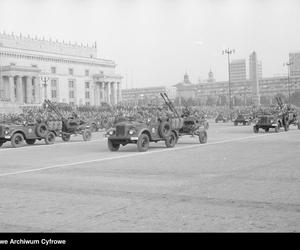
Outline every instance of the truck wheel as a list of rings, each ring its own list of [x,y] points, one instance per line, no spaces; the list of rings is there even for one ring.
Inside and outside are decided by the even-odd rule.
[[[36,134],[40,137],[45,138],[48,132],[48,128],[46,124],[45,123],[41,123],[37,125],[36,130]]]
[[[50,131],[51,132],[48,132],[44,140],[45,140],[45,142],[47,145],[54,144],[55,140],[55,134],[54,133]]]
[[[265,130],[264,128],[265,132],[269,132],[269,128],[265,128]]]
[[[200,132],[199,136],[199,140],[200,144],[203,144],[207,142],[207,132],[205,131],[201,131],[203,132]]]
[[[279,131],[279,126],[276,126],[275,128],[275,132],[278,133]]]
[[[259,132],[259,128],[256,126],[254,126],[253,129],[254,133],[258,133]]]
[[[170,136],[165,140],[165,144],[167,148],[171,148],[175,146],[177,139],[176,141],[176,136],[174,132],[171,132]]]
[[[147,134],[141,134],[138,139],[137,143],[137,147],[139,152],[144,152],[148,150],[149,146],[149,142],[150,142],[149,138]]]
[[[234,126],[237,126],[239,124],[236,122],[234,122]]]
[[[215,120],[215,123],[218,123],[218,120]]]
[[[11,143],[13,147],[18,148],[16,147],[20,147],[24,145],[24,136],[20,133],[16,133],[12,136],[11,140]]]
[[[90,130],[87,129],[83,131],[83,140],[86,141],[90,141],[91,139],[92,134]]]
[[[62,140],[66,142],[70,141],[70,139],[71,135],[69,134],[62,134]]]
[[[115,143],[114,144],[112,140],[108,140],[108,147],[110,151],[118,151],[120,147],[120,144]]]
[[[160,123],[158,130],[160,136],[165,139],[169,137],[171,133],[171,126],[169,122],[165,121],[164,121]]]
[[[36,141],[36,139],[27,139],[25,140],[28,145],[33,145]]]

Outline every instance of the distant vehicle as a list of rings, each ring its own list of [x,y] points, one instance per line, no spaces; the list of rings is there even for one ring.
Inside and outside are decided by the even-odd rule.
[[[5,142],[10,141],[12,146],[17,148],[18,147],[24,146],[25,142],[29,145],[33,145],[36,141],[36,140],[40,140],[44,139],[46,144],[52,144],[55,142],[55,138],[60,135],[61,128],[62,124],[58,122],[39,122],[41,123],[30,124],[24,123],[23,125],[11,124],[0,124],[0,148]]]
[[[253,118],[252,117],[250,114],[238,114],[236,118],[235,118],[233,122],[234,122],[234,126],[238,126],[239,124],[246,125],[250,125],[252,121]]]
[[[275,132],[279,132],[280,128],[283,127],[286,132],[288,129],[288,125],[285,121],[281,115],[275,114],[267,114],[263,115],[258,115],[255,125],[254,124],[253,129],[254,133],[258,133],[260,128],[265,130],[265,132],[269,132],[270,127],[271,128],[273,129],[274,127]]]
[[[219,123],[217,122],[222,121],[223,123],[228,121],[228,118],[226,117],[222,114],[218,114],[218,115],[215,119],[215,123]]]

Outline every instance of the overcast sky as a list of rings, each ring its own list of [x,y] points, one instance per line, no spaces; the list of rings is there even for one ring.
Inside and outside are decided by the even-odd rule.
[[[123,87],[170,86],[182,80],[185,72],[189,74],[192,82],[196,84],[199,78],[206,79],[210,69],[214,72],[216,80],[228,80],[227,57],[222,55],[222,49],[228,47],[236,50],[231,59],[246,58],[248,64],[249,55],[254,49],[262,62],[263,76],[272,76],[276,74],[286,74],[287,70],[282,64],[288,60],[288,52],[300,51],[300,0],[163,0],[0,0],[0,31],[19,33],[48,38],[91,44],[96,41],[98,45],[98,57],[113,60],[117,63],[116,72],[124,76]]]

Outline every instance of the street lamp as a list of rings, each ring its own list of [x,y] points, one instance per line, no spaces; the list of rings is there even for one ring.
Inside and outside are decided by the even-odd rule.
[[[228,48],[222,51],[223,56],[225,54],[227,54],[228,58],[228,66],[229,82],[229,107],[231,111],[232,108],[231,93],[231,89],[230,74],[230,55],[236,52],[235,51],[234,49],[230,49]]]
[[[290,99],[290,66],[294,63],[290,62],[286,62],[288,63],[285,63],[282,65],[287,66],[288,70],[288,88],[289,102],[289,106],[291,104]]]
[[[46,101],[47,97],[47,84],[48,86],[47,82],[48,82],[50,78],[47,76],[44,76],[40,77],[40,78],[43,83],[44,91],[44,98]]]

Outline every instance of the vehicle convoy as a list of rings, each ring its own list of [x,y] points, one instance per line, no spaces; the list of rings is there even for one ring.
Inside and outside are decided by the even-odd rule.
[[[33,124],[30,124],[25,122],[21,125],[15,124],[0,124],[0,148],[5,142],[10,141],[13,147],[19,147],[24,146],[25,142],[29,145],[33,145],[37,140],[44,140],[46,144],[53,144],[55,141],[55,137],[59,135],[61,130],[62,124],[61,122],[53,121],[43,122],[41,121]]]
[[[180,136],[190,134],[197,134],[201,143],[206,143],[207,139],[207,134],[204,128],[200,130],[200,126],[192,126],[189,121],[190,120],[194,123],[194,120],[190,119],[186,119],[180,117],[178,113],[169,99],[165,92],[160,94],[168,106],[175,116],[175,118],[171,117],[158,117],[154,119],[148,119],[145,123],[145,121],[132,120],[122,121],[115,124],[113,128],[109,129],[106,133],[106,136],[108,140],[108,148],[112,151],[118,151],[121,145],[136,144],[139,152],[144,152],[148,150],[150,142],[164,141],[166,146],[170,148],[175,146]]]
[[[73,113],[73,117],[65,118],[59,111],[51,102],[51,101],[46,99],[45,102],[48,106],[48,108],[49,108],[55,112],[62,122],[62,128],[59,135],[62,139],[64,141],[69,141],[72,134],[73,135],[78,135],[78,134],[82,135],[84,141],[88,141],[91,140],[92,132],[91,132],[89,123],[86,122],[79,119],[76,113]]]
[[[235,118],[233,122],[234,122],[234,126],[239,126],[237,125],[241,124],[245,126],[246,125],[250,125],[252,121],[253,118],[252,117],[250,114],[245,114],[239,113],[236,118]]]

